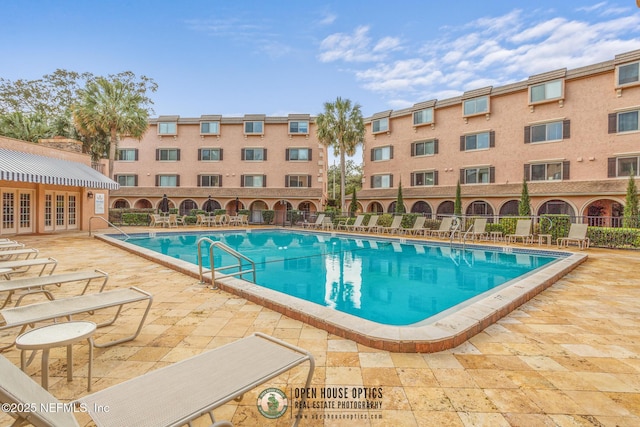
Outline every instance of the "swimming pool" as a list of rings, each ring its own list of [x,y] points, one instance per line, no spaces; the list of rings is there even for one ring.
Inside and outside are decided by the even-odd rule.
[[[139,235],[125,243],[107,236],[115,244],[193,275],[197,270],[197,239],[205,236],[224,243],[255,261],[259,286],[236,278],[220,280],[221,288],[311,324],[377,348],[393,347],[398,351],[431,351],[439,349],[446,340],[448,347],[474,334],[535,295],[583,260],[585,255],[558,252],[473,245],[461,246],[415,240],[329,233],[294,232],[289,230],[235,230],[226,232],[153,233],[154,237]],[[226,255],[216,253],[216,266],[227,263]],[[438,343],[428,349],[419,343]]]

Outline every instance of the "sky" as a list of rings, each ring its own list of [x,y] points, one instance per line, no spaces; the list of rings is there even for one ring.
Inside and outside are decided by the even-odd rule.
[[[635,0],[548,0],[522,1],[492,0],[395,0],[281,1],[157,0],[2,0],[0,34],[0,78],[35,80],[58,69],[104,75],[128,71],[153,78],[159,89],[150,96],[154,102],[152,118],[161,115],[196,117],[209,114],[286,116],[291,113],[321,114],[324,104],[342,96],[360,104],[365,117],[390,109],[398,110],[426,100],[451,98],[468,90],[525,80],[531,75],[563,68],[571,69],[613,59],[615,55],[640,48],[640,9]]]

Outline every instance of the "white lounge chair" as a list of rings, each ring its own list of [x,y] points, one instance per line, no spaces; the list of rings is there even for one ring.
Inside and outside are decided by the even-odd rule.
[[[310,387],[315,365],[313,355],[305,350],[261,333],[256,333],[250,336],[192,357],[80,398],[71,404],[85,409],[98,426],[105,427],[140,426],[175,426],[188,424],[205,414],[209,414],[213,427],[232,426],[228,421],[215,421],[213,411],[224,404],[243,395],[258,386],[307,361],[309,365],[305,389]],[[0,370],[2,377],[0,384],[0,401],[22,410],[9,414],[16,418],[16,426],[25,422],[40,426],[79,426],[71,410],[46,411],[46,407],[60,408],[63,404],[7,359],[0,355]],[[293,425],[297,426],[305,406],[304,394]]]
[[[370,232],[377,230],[378,225],[377,224],[377,220],[378,222],[379,215],[371,215],[369,218],[368,222],[366,225],[362,225],[358,227],[357,227],[356,231],[372,231]]]
[[[571,224],[568,236],[567,237],[559,238],[557,239],[558,247],[560,248],[564,246],[568,247],[571,242],[576,243],[581,250],[589,248],[590,240],[587,236],[588,224]]]
[[[441,237],[445,236],[446,237],[450,235],[453,221],[453,217],[444,217],[441,222],[439,228],[436,230],[431,230],[429,233],[430,236]]]
[[[532,220],[518,220],[516,225],[516,229],[514,234],[506,235],[507,243],[517,242],[517,239],[522,239],[523,244],[527,244],[533,242],[533,235],[531,231],[532,224]]]
[[[348,224],[348,220],[342,223],[338,224],[338,229],[341,229],[354,231],[361,227],[363,221],[365,217],[364,215],[357,215],[357,216],[353,224]]]
[[[487,219],[485,218],[476,218],[473,223],[471,231],[468,232],[467,235],[469,237],[473,240],[480,240],[481,238],[488,239],[488,232],[486,231]]]
[[[23,248],[21,249],[15,249],[0,251],[0,261],[6,261],[13,260],[26,259],[37,258],[39,253],[38,249],[32,248]]]
[[[316,218],[315,222],[309,222],[303,223],[303,228],[321,228],[326,214],[322,213],[316,217]]]
[[[57,265],[57,259],[50,257],[48,258],[36,258],[24,260],[0,261],[0,275],[4,275],[6,279],[10,279],[10,275],[14,274],[27,272],[31,267],[40,266],[42,267],[37,276],[42,276],[48,266],[52,266],[52,267],[48,274],[52,274]]]
[[[114,317],[110,320],[97,325],[98,327],[109,326],[117,320],[124,305],[144,301],[148,304],[136,332],[132,335],[103,344],[93,344],[97,347],[106,347],[133,340],[139,335],[152,303],[152,295],[135,287],[111,290],[98,293],[87,294],[11,308],[0,309],[0,316],[4,319],[4,323],[0,325],[0,330],[21,327],[20,334],[29,326],[39,322],[54,320],[65,317],[69,319],[74,315],[84,313],[92,313],[97,310],[109,308],[117,308]],[[0,347],[0,350],[11,347],[13,343],[7,346]]]
[[[382,226],[376,227],[376,232],[383,233],[387,233],[392,234],[399,233],[403,217],[402,215],[398,215],[393,218],[391,225],[386,227]]]
[[[421,216],[417,217],[412,227],[408,229],[403,230],[405,234],[418,235],[420,234],[424,236],[427,230],[424,228],[424,224],[426,220],[426,216]]]

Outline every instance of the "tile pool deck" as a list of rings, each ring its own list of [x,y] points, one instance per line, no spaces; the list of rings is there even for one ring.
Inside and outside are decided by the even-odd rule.
[[[207,289],[196,279],[89,237],[86,232],[46,236],[20,236],[19,240],[42,251],[40,256],[55,256],[60,263],[56,272],[101,268],[111,274],[107,288],[137,286],[154,294],[154,305],[141,335],[134,341],[111,348],[94,350],[93,390],[96,391],[260,330],[313,352],[317,364],[312,388],[381,388],[381,408],[349,410],[313,409],[306,411],[308,418],[301,421],[301,426],[383,426],[475,426],[479,425],[566,426],[640,426],[640,278],[640,252],[589,249],[584,263],[520,307],[453,349],[428,354],[387,352],[321,330],[224,291]],[[216,410],[217,419],[229,419],[237,426],[290,425],[289,413],[277,420],[262,418],[256,407],[257,394],[268,386],[287,388],[302,387],[305,365],[247,394],[240,403],[232,402]],[[87,347],[75,345],[74,382],[66,383],[64,349],[51,350],[50,392],[65,402],[86,394]],[[99,329],[97,339],[106,334],[113,338],[124,328],[135,328],[140,308],[128,308],[115,326]],[[79,285],[53,290],[57,296],[78,293]],[[37,360],[26,371],[39,383],[40,366]],[[19,352],[12,348],[2,354],[19,366]],[[338,414],[350,414],[358,420],[338,419]],[[0,424],[8,424],[9,417],[0,413]],[[205,416],[194,425],[210,425]],[[82,426],[89,421],[79,413]],[[0,342],[8,340],[0,331]]]

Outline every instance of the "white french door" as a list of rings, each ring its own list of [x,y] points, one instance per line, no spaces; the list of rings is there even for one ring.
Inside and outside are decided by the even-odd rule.
[[[34,232],[34,220],[35,194],[33,190],[3,188],[0,194],[1,211],[0,226],[0,235],[17,234],[30,233]]]

